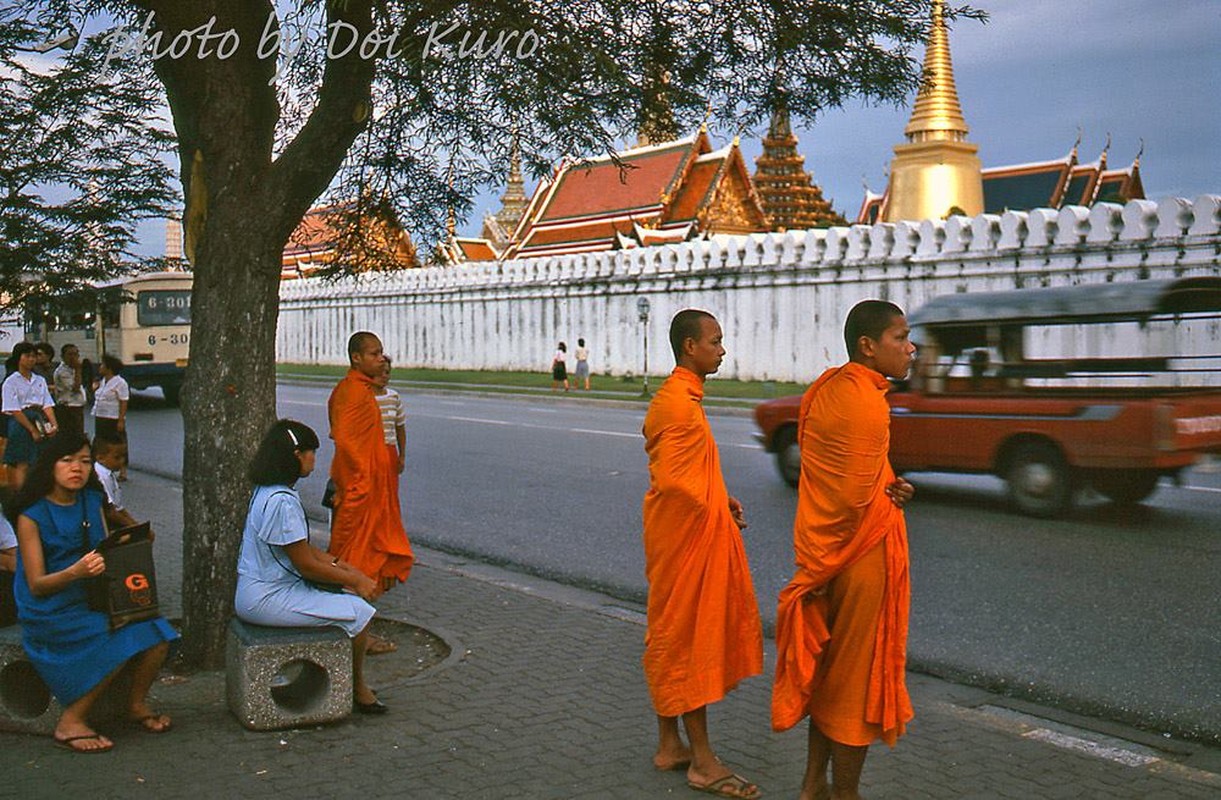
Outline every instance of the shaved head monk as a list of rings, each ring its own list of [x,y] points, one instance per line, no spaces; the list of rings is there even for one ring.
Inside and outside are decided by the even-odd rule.
[[[893,746],[913,714],[905,683],[905,670],[909,599],[908,547],[902,506],[914,495],[912,484],[895,476],[888,459],[890,410],[885,398],[890,378],[904,378],[916,353],[903,312],[892,303],[867,299],[850,310],[844,327],[849,363],[825,371],[803,396],[799,419],[801,470],[794,533],[797,573],[779,596],[776,637],[777,662],[772,705],[773,730],[787,730],[809,715],[808,761],[800,796],[804,800],[854,800],[859,797],[859,780],[869,745],[878,738]]]
[[[374,381],[383,374],[387,361],[377,335],[362,331],[352,335],[347,343],[351,368],[331,393],[328,404],[331,437],[335,444],[335,454],[331,464],[331,477],[336,487],[329,552],[373,579],[385,590],[406,579],[415,559],[402,522],[398,499],[397,458],[385,444],[380,410],[374,394]]]
[[[706,375],[717,372],[724,354],[721,329],[714,316],[699,310],[683,310],[671,322],[670,342],[678,365],[657,392],[648,409],[643,428],[651,483],[643,503],[644,539],[648,593],[644,672],[658,720],[659,742],[653,765],[660,770],[685,769],[689,787],[726,797],[757,798],[761,791],[716,759],[708,738],[706,706],[723,698],[740,680],[762,672],[762,634],[757,605],[740,532],[746,525],[742,504],[727,494],[715,442],[701,403]],[[681,715],[689,744],[683,743],[677,722]]]

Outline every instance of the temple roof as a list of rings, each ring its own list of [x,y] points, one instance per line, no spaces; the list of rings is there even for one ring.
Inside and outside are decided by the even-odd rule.
[[[999,214],[1007,210],[1028,210],[1036,208],[1059,208],[1066,205],[1091,206],[1098,202],[1124,203],[1145,197],[1139,169],[1139,156],[1127,167],[1107,170],[1107,151],[1103,151],[1096,161],[1083,164],[1077,162],[1076,148],[1060,159],[987,168],[982,170],[985,213]],[[867,192],[855,222],[871,224],[879,220],[889,195]]]
[[[699,230],[765,230],[765,218],[736,143],[713,152],[707,134],[703,130],[682,139],[634,148],[618,155],[562,164],[551,181],[539,185],[526,210],[506,257],[546,256],[611,249],[620,246],[620,236],[627,236],[643,244],[636,230],[674,228],[685,222],[695,222]],[[730,194],[739,202],[728,203]]]
[[[352,231],[344,229],[344,205],[333,204],[309,209],[286,243],[282,255],[282,280],[308,276],[329,265],[335,260],[337,247],[343,237],[352,235]],[[362,240],[348,245],[362,251],[373,260],[387,260],[404,268],[419,267],[415,247],[408,233],[401,228],[395,220],[380,219],[376,213],[366,215],[357,231]]]

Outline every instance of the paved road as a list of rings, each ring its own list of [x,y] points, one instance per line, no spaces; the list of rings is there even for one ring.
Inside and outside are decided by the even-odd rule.
[[[1195,488],[1163,487],[1146,506],[1127,511],[1088,500],[1068,520],[1040,521],[1018,516],[1005,509],[999,481],[943,475],[917,476],[918,501],[908,508],[914,580],[910,655],[916,667],[940,675],[1154,728],[1221,741],[1221,604],[1215,577],[1221,573],[1221,475],[1196,471],[1187,478]],[[640,541],[640,500],[647,485],[638,409],[550,402],[552,398],[515,399],[414,394],[407,399],[409,418],[408,468],[403,481],[405,520],[414,540],[639,601],[645,592]],[[745,538],[764,619],[774,620],[774,598],[791,573],[791,528],[796,496],[776,478],[771,459],[753,443],[753,422],[743,416],[712,416],[731,491],[745,503],[751,524]],[[136,404],[131,421],[134,465],[177,475],[181,458],[177,450],[154,449],[154,442],[181,441],[179,413],[150,402]],[[280,411],[325,431],[324,387],[280,386]],[[317,514],[323,481],[315,478],[302,485],[303,497]],[[319,471],[324,474],[331,453],[324,444]]]

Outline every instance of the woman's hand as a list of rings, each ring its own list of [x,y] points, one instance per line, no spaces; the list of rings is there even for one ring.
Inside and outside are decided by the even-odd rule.
[[[95,550],[93,550],[83,556],[70,568],[74,577],[78,580],[97,576],[103,574],[105,570],[105,562],[103,557]]]
[[[125,418],[118,418],[116,425],[116,430],[120,433],[125,432]]]

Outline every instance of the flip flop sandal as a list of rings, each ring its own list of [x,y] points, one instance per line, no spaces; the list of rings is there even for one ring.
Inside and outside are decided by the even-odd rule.
[[[762,796],[761,790],[741,776],[736,774],[732,774],[705,784],[701,784],[691,780],[687,781],[688,786],[694,790],[730,798],[740,798],[744,800],[755,800]],[[747,790],[753,787],[753,791]]]
[[[102,738],[100,734],[94,733],[61,738],[53,736],[53,741],[56,747],[64,749],[77,754],[88,755],[108,752],[113,749],[113,742],[106,746],[98,748],[82,748],[73,746],[73,742],[78,742],[90,740],[99,740]]]

